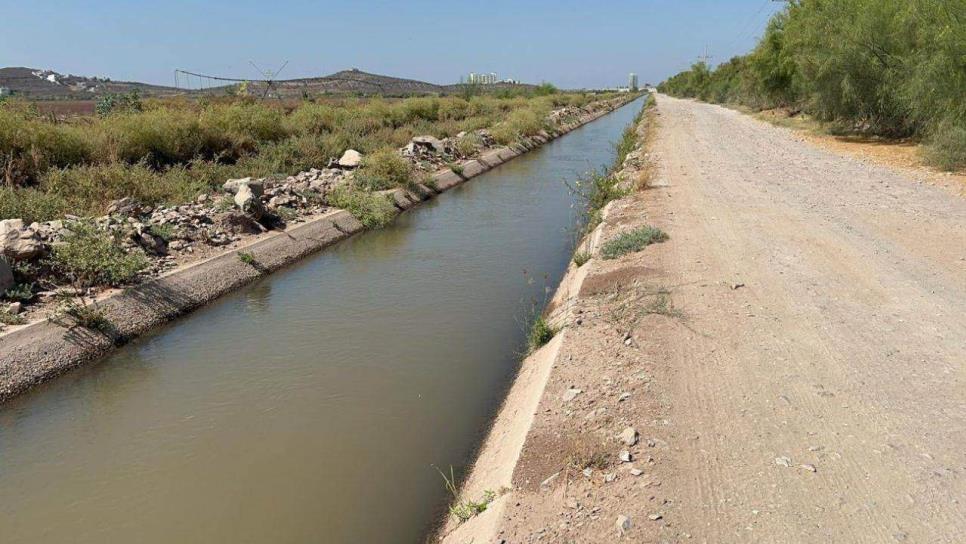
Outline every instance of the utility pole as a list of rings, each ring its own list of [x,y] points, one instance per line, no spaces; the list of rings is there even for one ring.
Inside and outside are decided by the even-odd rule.
[[[699,56],[697,59],[710,67],[710,60],[713,59],[713,56],[709,54],[708,46],[706,45],[704,50],[704,54]]]

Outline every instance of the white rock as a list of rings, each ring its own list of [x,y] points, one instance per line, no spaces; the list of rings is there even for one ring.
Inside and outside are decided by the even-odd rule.
[[[223,190],[232,194],[237,194],[242,186],[247,186],[256,197],[260,197],[264,192],[264,183],[260,180],[249,177],[233,179],[227,180],[223,185]]]
[[[243,212],[257,219],[261,216],[264,211],[261,203],[253,192],[251,187],[246,184],[241,184],[238,188],[237,192],[234,197],[234,201],[237,207]]]
[[[624,450],[620,452],[619,457],[620,461],[624,463],[628,463],[632,461],[632,457],[631,453],[627,450]]]
[[[561,399],[565,402],[569,402],[573,400],[580,394],[584,391],[580,390],[582,389],[570,388],[564,392]]]
[[[629,517],[624,515],[619,515],[616,520],[616,526],[620,534],[625,534],[631,527],[631,522]]]
[[[358,151],[351,149],[347,149],[338,161],[339,166],[349,168],[357,167],[361,164],[362,156]]]
[[[0,253],[10,258],[19,260],[30,259],[39,255],[43,252],[44,246],[36,230],[24,227],[22,219],[9,219],[0,221]]]
[[[627,427],[620,435],[620,439],[625,445],[630,446],[634,446],[638,441],[638,434],[636,430],[631,427]]]

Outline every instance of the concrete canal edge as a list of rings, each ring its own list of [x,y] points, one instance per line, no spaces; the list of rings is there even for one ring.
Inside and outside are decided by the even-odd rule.
[[[0,335],[0,404],[31,388],[71,369],[99,359],[120,345],[156,327],[194,310],[222,296],[364,230],[364,226],[345,210],[336,210],[278,232],[271,232],[210,258],[183,266],[142,284],[110,294],[94,303],[110,325],[108,332],[95,331],[80,327],[67,328],[45,319],[22,326]],[[436,187],[419,186],[419,194],[402,189],[387,191],[395,204],[398,214],[493,168],[597,119],[629,103],[625,101],[612,107],[590,114],[552,134],[538,135],[518,144],[492,150],[464,164],[460,175],[446,169],[435,174]],[[242,262],[243,253],[249,262]]]
[[[498,412],[461,488],[456,502],[462,503],[477,502],[488,493],[495,493],[495,498],[482,511],[462,523],[449,514],[441,525],[433,540],[446,544],[463,544],[473,542],[500,542],[499,534],[507,515],[507,508],[515,499],[513,476],[521,457],[528,436],[537,416],[540,403],[559,357],[568,342],[568,326],[575,318],[573,311],[585,280],[594,263],[592,259],[579,266],[572,261],[547,307],[546,316],[550,323],[560,331],[552,340],[524,359],[505,399]],[[577,247],[591,255],[595,255],[605,239],[605,231],[608,227],[607,219],[616,201],[607,204],[601,211],[601,222],[578,243]],[[649,130],[650,120],[646,116],[635,129],[639,138],[636,150],[644,147],[644,132]]]

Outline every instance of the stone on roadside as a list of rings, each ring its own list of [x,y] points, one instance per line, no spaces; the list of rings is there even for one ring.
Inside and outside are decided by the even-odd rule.
[[[152,235],[147,232],[142,232],[138,237],[138,244],[151,254],[156,255],[167,255],[167,247],[165,242],[162,238]]]
[[[249,185],[245,184],[241,184],[238,188],[233,200],[237,207],[244,213],[258,220],[263,215],[264,209],[260,201]]]
[[[631,521],[629,517],[624,515],[619,515],[616,520],[616,526],[620,534],[625,534],[631,527]]]
[[[231,194],[236,195],[243,186],[247,186],[255,197],[261,197],[264,192],[264,182],[259,179],[254,179],[250,177],[244,177],[246,178],[228,179],[223,185],[223,190]]]
[[[633,459],[631,454],[628,450],[624,450],[620,452],[619,457],[620,461],[624,463],[628,463],[632,461]]]
[[[45,246],[35,228],[25,227],[21,219],[9,219],[0,221],[0,253],[11,259],[24,260],[29,260],[42,254]]]
[[[362,158],[362,154],[353,149],[348,149],[343,154],[338,161],[338,166],[346,168],[354,168],[360,166]]]
[[[578,395],[582,393],[582,389],[570,388],[563,393],[562,398],[563,402],[569,402],[575,399]]]
[[[424,135],[422,136],[417,136],[412,138],[410,144],[414,148],[417,146],[428,148],[434,152],[440,154],[445,153],[445,145],[441,140],[429,135]]]
[[[225,213],[217,214],[213,219],[214,225],[221,230],[233,234],[256,234],[262,231],[260,224],[249,216],[237,211],[230,211]]]
[[[624,444],[628,446],[634,446],[638,441],[638,434],[636,430],[632,427],[628,427],[623,430],[619,437]]]
[[[642,475],[643,473],[644,472],[640,469],[636,468],[633,468],[629,471],[631,475],[636,477]]]

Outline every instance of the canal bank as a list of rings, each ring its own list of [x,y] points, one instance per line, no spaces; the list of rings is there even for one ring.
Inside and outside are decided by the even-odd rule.
[[[577,217],[566,182],[613,162],[615,141],[640,108],[640,100],[484,174],[478,183],[463,184],[406,213],[386,229],[362,233],[215,301],[128,344],[97,365],[87,365],[7,402],[0,413],[0,520],[6,541],[273,542],[413,542],[422,539],[448,496],[435,466],[459,474],[477,447],[519,366],[527,321],[559,281],[570,260]]]
[[[651,379],[641,359],[639,329],[641,318],[678,319],[669,288],[651,283],[646,254],[638,250],[615,258],[602,256],[602,247],[624,234],[647,227],[647,214],[643,213],[644,190],[659,187],[650,178],[649,138],[657,121],[656,111],[649,106],[635,128],[636,145],[613,174],[626,194],[602,207],[600,224],[586,235],[576,247],[582,263],[570,263],[546,310],[545,317],[558,334],[525,359],[477,457],[435,539],[448,544],[472,542],[591,541],[609,542],[630,531],[630,510],[622,509],[623,502],[661,484],[648,473],[654,457],[637,453],[641,447],[662,448],[660,443],[642,436],[643,426],[630,415],[655,399],[645,398]],[[637,507],[653,507],[642,499]]]
[[[345,210],[335,210],[285,230],[265,234],[215,256],[173,270],[156,279],[102,297],[94,305],[102,315],[104,326],[97,330],[81,326],[66,327],[47,318],[0,334],[0,403],[66,371],[104,356],[113,349],[150,330],[322,249],[365,230],[362,223]],[[558,132],[541,134],[510,146],[492,150],[462,164],[458,172],[448,169],[434,174],[435,186],[418,185],[411,190],[401,189],[386,191],[393,201],[397,215],[495,167],[549,142],[624,105],[627,100],[618,100],[561,127]]]

